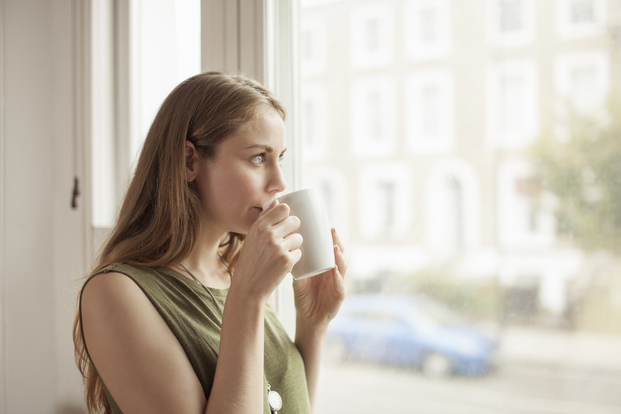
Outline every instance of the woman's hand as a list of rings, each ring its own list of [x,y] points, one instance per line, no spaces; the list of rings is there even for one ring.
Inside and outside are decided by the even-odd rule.
[[[249,294],[259,297],[266,301],[286,275],[301,258],[302,236],[295,232],[300,226],[300,220],[295,216],[290,216],[290,208],[285,204],[279,204],[277,200],[269,209],[263,212],[252,226],[247,235],[235,269],[235,276],[232,283],[239,289],[243,285]]]
[[[344,249],[341,241],[335,229],[332,229],[333,248],[334,250],[336,267],[328,271],[313,277],[293,281],[295,303],[298,321],[306,324],[310,323],[316,326],[317,324],[326,326],[336,315],[346,295],[346,291],[344,283],[344,279],[347,267],[343,253]]]

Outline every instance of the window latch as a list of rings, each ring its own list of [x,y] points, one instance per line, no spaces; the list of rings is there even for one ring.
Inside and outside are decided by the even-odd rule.
[[[76,209],[78,208],[78,204],[77,200],[80,195],[79,181],[78,177],[74,177],[74,183],[72,193],[71,207],[72,209]]]

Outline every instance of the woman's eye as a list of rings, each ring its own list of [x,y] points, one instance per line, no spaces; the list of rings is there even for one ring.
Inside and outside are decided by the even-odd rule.
[[[252,161],[256,162],[256,163],[260,164],[264,163],[265,159],[265,155],[263,154],[259,154],[252,157]]]

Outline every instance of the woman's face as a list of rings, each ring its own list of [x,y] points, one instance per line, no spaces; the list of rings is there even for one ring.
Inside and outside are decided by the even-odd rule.
[[[215,160],[199,162],[198,172],[196,179],[200,198],[204,208],[205,229],[216,229],[222,233],[231,232],[246,234],[261,212],[263,205],[285,189],[285,184],[280,163],[286,149],[285,136],[285,125],[281,117],[272,107],[265,110],[241,131],[229,137],[220,144],[219,152]]]

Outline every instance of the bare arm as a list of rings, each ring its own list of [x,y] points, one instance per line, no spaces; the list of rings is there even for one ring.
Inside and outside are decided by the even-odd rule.
[[[205,407],[206,399],[201,386],[182,347],[159,314],[138,286],[126,276],[118,273],[107,273],[95,277],[86,285],[82,298],[82,317],[85,340],[91,357],[106,385],[123,411],[129,413],[147,412],[158,413],[172,412],[189,413],[202,413]]]
[[[288,207],[282,206],[266,212],[258,226],[250,232],[247,239],[261,241],[247,244],[242,252],[224,310],[219,357],[211,393],[207,399],[199,381],[182,347],[152,304],[139,287],[129,277],[113,272],[96,276],[86,285],[82,298],[82,317],[85,340],[91,357],[106,385],[120,407],[125,413],[217,413],[254,414],[263,412],[263,380],[264,308],[270,294],[300,257],[301,236],[291,234],[299,225],[299,220],[289,217]]]
[[[326,273],[294,282],[294,288],[296,308],[296,326],[295,343],[303,358],[306,372],[306,376],[311,404],[314,407],[322,353],[329,323],[336,315],[346,294],[344,282],[344,277],[347,267],[343,252],[342,244],[337,233],[333,229],[333,237],[336,267]]]

